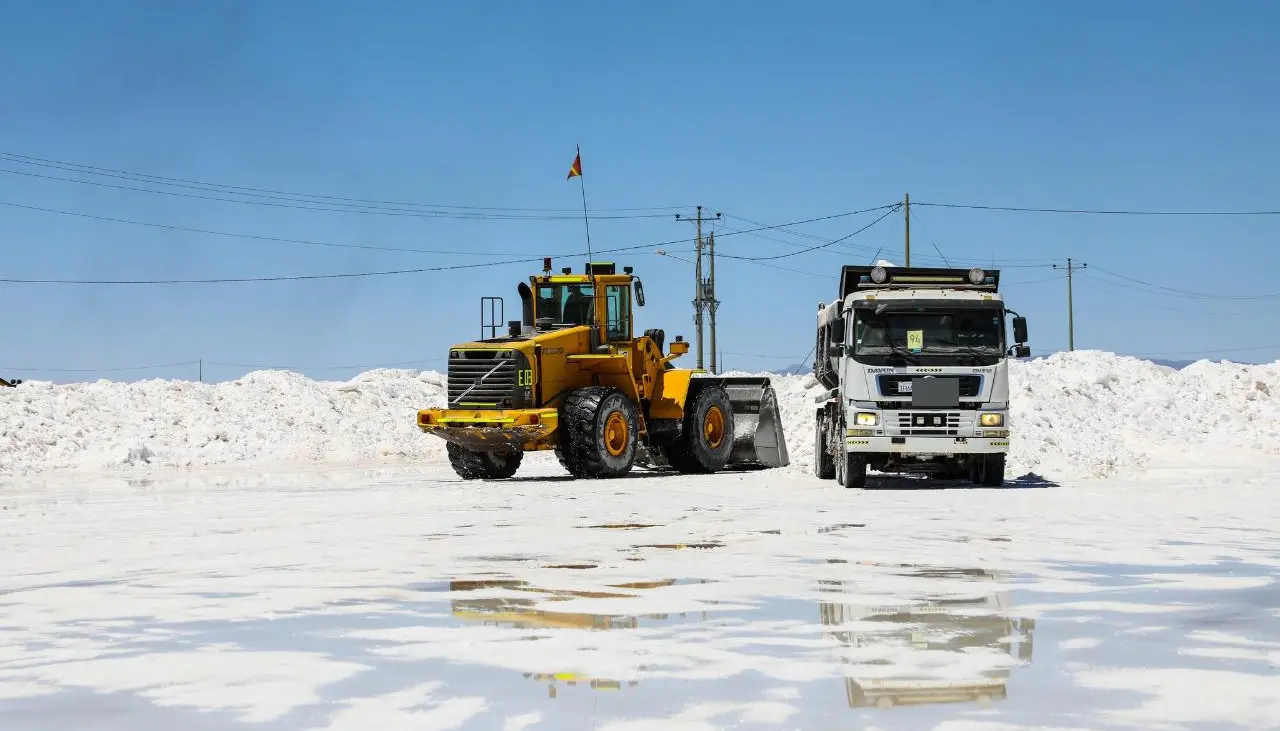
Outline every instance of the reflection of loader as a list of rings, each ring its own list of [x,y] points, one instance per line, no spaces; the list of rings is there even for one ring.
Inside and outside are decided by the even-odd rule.
[[[451,614],[458,619],[481,622],[487,625],[505,625],[520,629],[535,628],[575,629],[590,630],[633,629],[640,625],[636,617],[557,612],[534,609],[535,599],[499,598],[451,599]],[[548,696],[554,699],[557,695],[557,682],[563,682],[573,687],[583,683],[594,690],[619,690],[622,686],[621,681],[568,672],[543,673],[523,672],[524,677],[548,684]],[[450,580],[450,592],[457,592],[491,588],[539,592],[521,581],[500,580]],[[629,589],[646,589],[672,585],[676,580],[661,580],[616,585],[612,588]],[[608,592],[580,591],[562,591],[554,594],[597,598],[610,596],[619,597],[630,595]],[[627,684],[634,687],[638,681],[630,680]]]
[[[850,622],[885,622],[885,631],[861,632],[838,630],[827,633],[848,647],[906,643],[920,651],[939,651],[956,653],[957,659],[979,650],[997,649],[1023,662],[1031,661],[1034,619],[1009,616],[1008,595],[1000,594],[981,598],[942,600],[908,608],[886,608],[827,603],[820,604],[821,621],[824,625],[837,626]],[[995,666],[967,678],[885,674],[880,667],[868,677],[859,677],[856,669],[847,670],[845,680],[847,703],[851,707],[877,706],[883,708],[911,705],[1002,700],[1006,698],[1009,669]]]
[[[576,477],[619,477],[629,472],[643,447],[656,462],[684,472],[703,473],[739,465],[777,467],[789,464],[776,398],[768,378],[696,376],[696,370],[672,368],[671,361],[690,349],[678,335],[664,356],[664,331],[654,328],[637,337],[633,326],[632,288],[637,306],[644,305],[643,286],[627,267],[618,275],[612,263],[588,263],[585,274],[551,274],[551,259],[545,259],[543,273],[518,286],[523,306],[522,320],[509,321],[507,336],[483,338],[486,326],[496,333],[497,324],[482,324],[482,340],[460,344],[449,350],[447,407],[422,409],[416,417],[420,430],[444,438],[452,467],[464,479],[511,477],[518,469],[525,451],[554,450],[562,465]]]

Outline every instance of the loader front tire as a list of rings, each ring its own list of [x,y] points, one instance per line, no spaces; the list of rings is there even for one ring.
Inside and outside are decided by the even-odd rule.
[[[451,466],[458,475],[466,480],[481,479],[505,479],[513,476],[522,462],[523,452],[519,450],[493,451],[474,451],[447,441],[446,449]]]
[[[679,471],[685,473],[711,473],[723,469],[728,462],[733,446],[735,436],[732,403],[724,388],[715,384],[707,384],[699,387],[693,397],[686,402],[686,410],[679,438],[665,449],[669,463]]]
[[[574,476],[580,478],[611,478],[624,476],[630,471],[636,459],[638,442],[638,408],[619,389],[608,387],[587,387],[572,391],[566,398],[560,412],[561,444],[557,452],[561,465]]]

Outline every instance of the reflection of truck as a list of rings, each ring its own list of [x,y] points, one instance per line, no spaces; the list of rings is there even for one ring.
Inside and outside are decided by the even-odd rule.
[[[881,265],[842,267],[838,300],[819,306],[814,374],[826,389],[817,399],[814,472],[848,487],[863,487],[867,470],[925,472],[948,478],[966,477],[986,487],[1003,485],[1005,461],[1010,439],[1008,357],[1029,357],[1025,319],[1006,309],[998,291],[999,272],[980,269],[905,268]],[[1013,345],[1008,344],[1004,317],[1013,314]]]
[[[15,387],[23,382],[20,379],[8,380],[1,378],[0,377],[0,387]]]
[[[1007,593],[989,596],[935,601],[909,607],[881,607],[820,603],[821,624],[831,628],[824,633],[858,654],[858,648],[910,647],[901,657],[902,670],[872,658],[861,664],[848,657],[845,681],[847,701],[851,708],[873,706],[881,707],[962,702],[983,702],[1006,699],[1010,664],[1031,662],[1035,619],[1010,616],[1011,601]],[[925,658],[924,653],[953,653],[955,667],[945,667],[940,656]],[[978,669],[983,652],[991,661],[986,668]],[[885,625],[882,630],[868,629],[868,623]],[[912,662],[911,653],[922,653],[920,662]],[[854,622],[861,631],[839,627]]]

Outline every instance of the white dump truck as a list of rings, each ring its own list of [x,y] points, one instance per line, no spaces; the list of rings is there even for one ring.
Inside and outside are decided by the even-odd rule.
[[[1007,309],[998,288],[999,270],[896,267],[883,262],[874,266],[842,266],[838,300],[819,304],[813,373],[825,389],[817,398],[814,470],[819,479],[835,479],[846,487],[863,487],[868,468],[883,472],[919,472],[946,479],[965,478],[984,486],[1002,486],[1010,436],[1008,361],[1011,357],[1028,358],[1026,319]],[[1009,343],[1004,320],[1012,314],[1013,343]]]

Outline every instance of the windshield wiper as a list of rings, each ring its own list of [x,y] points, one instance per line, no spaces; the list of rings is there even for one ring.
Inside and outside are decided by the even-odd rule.
[[[892,331],[890,328],[885,328],[885,335],[891,354],[899,355],[903,360],[903,362],[912,362],[907,359],[912,359],[915,364],[919,365],[919,358],[918,354],[913,353],[903,345],[900,345],[893,342]]]
[[[991,357],[992,353],[980,351],[976,346],[961,344],[954,341],[939,340],[938,343],[945,346],[952,347],[973,357],[975,361],[975,366],[982,358]]]

